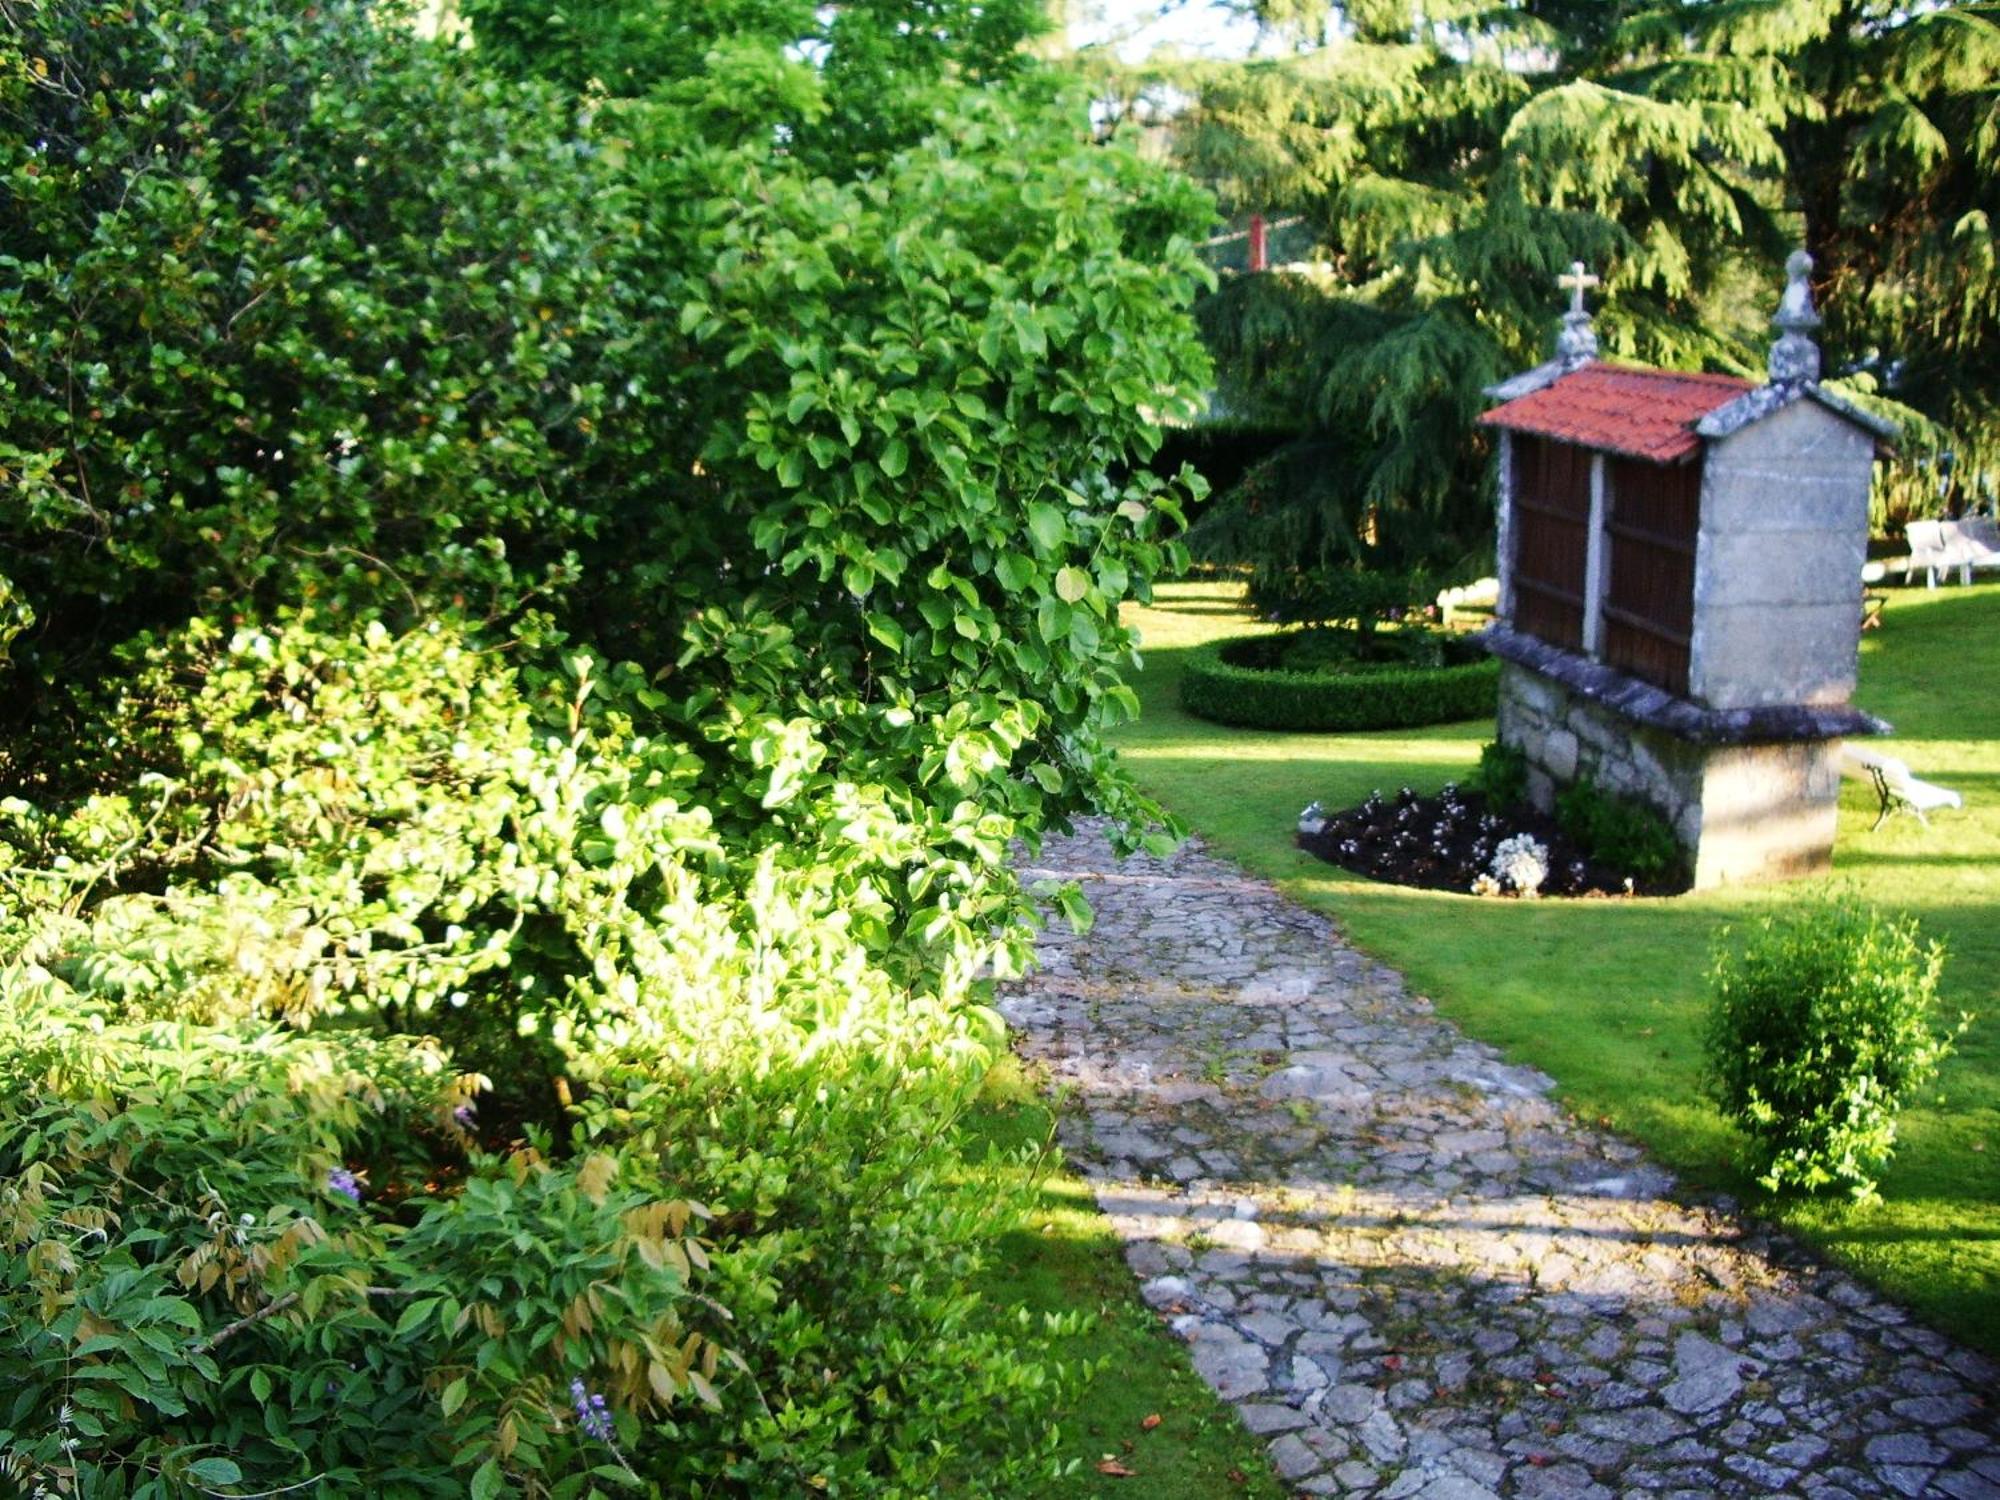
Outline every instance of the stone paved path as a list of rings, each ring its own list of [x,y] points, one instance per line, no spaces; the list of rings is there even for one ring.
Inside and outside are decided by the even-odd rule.
[[[1051,927],[1037,975],[1005,987],[1002,1004],[1027,1053],[1078,1096],[1066,1144],[1119,1232],[1147,1299],[1189,1344],[1196,1369],[1267,1439],[1274,1467],[1300,1494],[1467,1500],[1488,1496],[2000,1496],[2000,1372],[1847,1277],[1751,1234],[1721,1213],[1672,1201],[1669,1177],[1629,1144],[1570,1121],[1548,1101],[1550,1080],[1468,1040],[1388,970],[1341,944],[1330,923],[1197,849],[1117,864],[1101,836],[1088,832],[1045,848],[1036,872],[1081,879],[1099,915],[1088,937]]]

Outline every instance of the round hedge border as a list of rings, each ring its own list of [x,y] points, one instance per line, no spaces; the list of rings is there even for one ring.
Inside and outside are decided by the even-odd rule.
[[[1231,663],[1230,654],[1279,637],[1240,635],[1197,647],[1187,662],[1180,683],[1180,703],[1191,713],[1210,721],[1250,728],[1322,732],[1394,729],[1488,717],[1495,712],[1500,662],[1490,657],[1443,667],[1390,668],[1349,674],[1312,673],[1259,668]]]

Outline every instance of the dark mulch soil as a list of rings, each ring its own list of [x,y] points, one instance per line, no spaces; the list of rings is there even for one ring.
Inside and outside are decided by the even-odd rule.
[[[1435,797],[1420,797],[1407,786],[1391,797],[1378,792],[1361,805],[1330,814],[1322,832],[1298,835],[1299,847],[1330,863],[1380,881],[1407,886],[1469,893],[1478,876],[1487,873],[1495,850],[1504,839],[1519,833],[1529,833],[1549,851],[1549,873],[1538,894],[1544,897],[1589,897],[1673,894],[1686,887],[1676,882],[1628,880],[1626,872],[1594,860],[1549,816],[1527,806],[1495,812],[1482,792],[1448,786]]]

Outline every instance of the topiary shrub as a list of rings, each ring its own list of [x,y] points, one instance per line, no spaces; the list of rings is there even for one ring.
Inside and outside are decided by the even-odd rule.
[[[1931,1023],[1945,954],[1940,944],[1920,942],[1915,921],[1886,917],[1849,897],[1815,902],[1796,912],[1760,918],[1740,950],[1720,949],[1711,972],[1712,991],[1705,1040],[1708,1090],[1749,1140],[1749,1164],[1769,1191],[1844,1189],[1863,1202],[1875,1197],[1876,1175],[1893,1152],[1896,1113],[1907,1095],[1930,1080],[1969,1016],[1953,1032],[1939,1032]]]
[[[1657,811],[1642,803],[1605,792],[1586,776],[1558,794],[1555,814],[1564,832],[1584,846],[1591,857],[1646,882],[1662,877],[1682,865],[1685,854],[1670,825]]]
[[[1248,727],[1326,732],[1376,730],[1476,718],[1494,713],[1499,665],[1468,642],[1447,641],[1445,650],[1460,657],[1458,663],[1435,667],[1375,667],[1339,672],[1286,670],[1265,665],[1290,643],[1290,636],[1235,638],[1199,648],[1191,655],[1181,679],[1180,699],[1187,711],[1212,721]]]

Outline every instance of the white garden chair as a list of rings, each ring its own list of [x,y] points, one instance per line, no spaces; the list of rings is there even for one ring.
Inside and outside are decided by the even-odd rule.
[[[1962,584],[1970,584],[1975,568],[2000,567],[2000,528],[1990,519],[1972,518],[1955,521],[1909,521],[1905,535],[1912,551],[1903,571],[1906,582],[1919,568],[1925,572],[1928,586],[1935,589],[1940,572],[1949,575],[1955,568]]]

